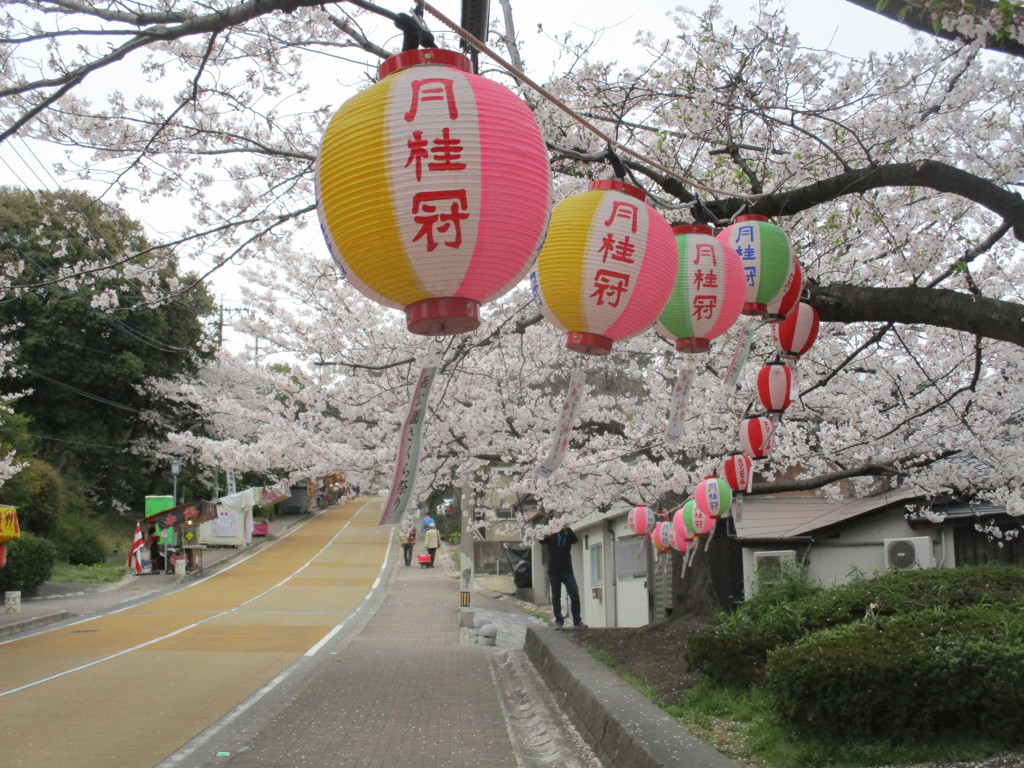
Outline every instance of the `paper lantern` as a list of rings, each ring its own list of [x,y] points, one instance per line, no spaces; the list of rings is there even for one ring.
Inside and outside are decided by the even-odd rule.
[[[651,539],[653,545],[656,551],[660,554],[675,548],[675,544],[676,535],[671,523],[664,521],[655,524],[652,532]]]
[[[638,506],[629,511],[627,525],[632,532],[639,536],[645,536],[649,537],[654,528],[656,521],[655,513],[646,506]]]
[[[732,491],[726,481],[717,477],[709,477],[697,484],[693,497],[696,507],[713,519],[728,516],[732,501]]]
[[[695,499],[690,499],[679,508],[673,517],[673,525],[677,537],[682,536],[687,539],[699,538],[709,534],[714,527],[714,521],[710,515],[698,507]]]
[[[734,454],[724,458],[722,466],[722,475],[732,491],[736,493],[743,493],[748,490],[752,477],[753,463],[750,457],[743,454]]]
[[[742,261],[733,249],[713,236],[711,227],[700,225],[673,226],[678,255],[678,268],[672,293],[655,326],[658,334],[675,343],[677,351],[697,353],[708,352],[710,341],[721,335],[736,322],[740,315],[745,299],[746,288]]]
[[[804,276],[802,267],[797,259],[792,259],[792,269],[785,285],[777,297],[767,305],[765,320],[769,323],[779,323],[795,308],[801,297],[804,285]]]
[[[450,335],[469,331],[479,326],[479,306],[506,293],[529,272],[544,237],[551,201],[547,150],[532,113],[524,102],[503,86],[472,73],[469,59],[458,52],[419,48],[391,57],[380,66],[378,82],[345,102],[333,117],[322,140],[315,175],[318,216],[331,253],[353,286],[378,303],[405,311],[408,330],[421,335]]]
[[[6,567],[7,553],[7,548],[5,544],[0,544],[0,568]]]
[[[773,436],[775,425],[770,418],[763,416],[746,418],[741,421],[740,430],[740,439],[743,452],[749,457],[753,459],[765,458],[773,448]]]
[[[781,228],[769,222],[765,216],[753,214],[739,216],[718,235],[718,239],[730,246],[738,253],[744,266],[746,287],[746,296],[742,314],[749,315],[766,315],[768,304],[781,293],[792,268],[792,257],[788,238]]]
[[[819,328],[819,317],[816,309],[808,304],[800,302],[797,306],[781,323],[772,326],[772,336],[775,344],[783,358],[795,361],[810,349],[817,337]]]
[[[792,369],[780,361],[763,366],[757,375],[757,393],[762,406],[771,414],[779,414],[785,411],[791,403]]]
[[[642,189],[616,180],[593,181],[588,192],[570,196],[554,207],[548,232],[532,278],[534,294],[545,318],[555,327],[567,333],[566,347],[582,354],[608,355],[614,342],[640,334],[654,323],[670,296],[677,269],[677,246],[669,223],[645,201]]]

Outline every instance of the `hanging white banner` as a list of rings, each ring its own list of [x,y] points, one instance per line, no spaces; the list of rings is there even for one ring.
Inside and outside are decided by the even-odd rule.
[[[425,418],[430,391],[439,361],[438,355],[430,353],[420,373],[410,403],[410,408],[399,436],[395,470],[387,502],[378,525],[395,525],[399,523],[405,511],[414,488],[417,474],[422,428]]]
[[[688,402],[696,372],[694,368],[689,366],[679,367],[677,379],[673,388],[672,399],[669,412],[670,416],[665,435],[666,442],[674,443],[679,441],[682,435]]]
[[[724,388],[730,391],[735,389],[742,369],[749,354],[753,339],[753,335],[750,327],[745,327],[740,330],[733,355],[723,383]]]
[[[576,369],[571,376],[567,396],[561,411],[553,445],[547,459],[535,469],[535,474],[542,479],[548,479],[561,465],[567,450],[569,438],[580,405],[585,391],[586,375],[582,370]]]

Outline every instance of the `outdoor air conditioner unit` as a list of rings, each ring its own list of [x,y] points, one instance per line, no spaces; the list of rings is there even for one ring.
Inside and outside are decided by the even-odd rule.
[[[885,539],[883,543],[885,568],[900,571],[929,568],[934,568],[932,541],[929,537],[911,537],[909,538]]]

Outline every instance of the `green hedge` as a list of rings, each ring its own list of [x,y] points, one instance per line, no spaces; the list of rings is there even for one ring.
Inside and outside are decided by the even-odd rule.
[[[28,595],[32,594],[44,583],[50,579],[53,571],[57,550],[55,545],[49,540],[29,533],[23,532],[20,538],[7,543],[8,554],[6,567],[0,569],[0,591],[20,591]]]
[[[984,566],[888,573],[876,578],[862,578],[829,590],[800,589],[796,581],[800,574],[790,574],[741,605],[734,613],[721,616],[719,625],[695,633],[689,640],[686,655],[688,665],[714,684],[754,685],[762,680],[768,655],[774,648],[792,643],[821,630],[861,621],[870,609],[879,618],[936,610],[954,610],[966,606],[989,605],[1024,610],[1024,569],[1008,566]]]
[[[801,735],[836,739],[878,739],[913,742],[962,733],[999,739],[1008,743],[1024,743],[1024,613],[993,605],[861,620],[856,623],[815,633],[792,645],[778,648],[769,654],[764,684],[781,716]]]

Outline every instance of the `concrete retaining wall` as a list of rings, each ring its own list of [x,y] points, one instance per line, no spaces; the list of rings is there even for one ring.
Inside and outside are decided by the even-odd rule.
[[[617,768],[739,768],[739,763],[721,754],[694,737],[676,721],[605,666],[591,658],[587,652],[551,627],[527,627],[525,652],[565,712],[605,766]]]

